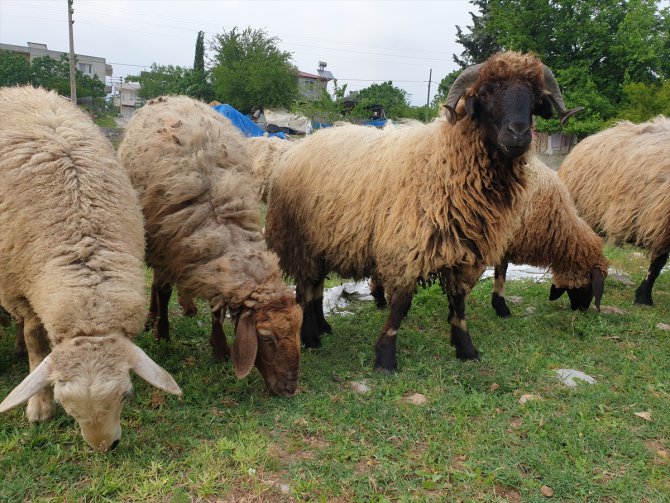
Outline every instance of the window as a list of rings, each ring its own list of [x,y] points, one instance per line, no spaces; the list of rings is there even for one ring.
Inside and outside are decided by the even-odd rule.
[[[90,75],[92,72],[92,64],[86,63],[78,63],[78,69],[84,73]]]

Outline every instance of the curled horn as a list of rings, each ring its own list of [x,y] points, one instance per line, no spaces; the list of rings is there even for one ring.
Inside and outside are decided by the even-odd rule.
[[[483,65],[482,63],[466,68],[453,83],[449,90],[445,107],[447,111],[447,119],[451,124],[455,124],[457,120],[457,115],[455,109],[458,102],[465,92],[467,88],[477,81],[479,71]]]
[[[563,126],[564,124],[570,117],[584,109],[584,107],[578,107],[568,110],[566,110],[560,90],[559,86],[549,66],[543,65],[544,69],[544,83],[545,89],[548,93],[547,95],[557,112],[560,118],[560,125]]]

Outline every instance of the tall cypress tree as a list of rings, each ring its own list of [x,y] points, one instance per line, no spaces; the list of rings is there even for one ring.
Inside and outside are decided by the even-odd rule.
[[[193,70],[189,76],[190,84],[187,89],[186,93],[191,96],[206,101],[212,101],[213,95],[211,85],[208,81],[207,75],[204,64],[204,32],[199,30],[196,42]]]
[[[199,30],[196,42],[195,51],[195,55],[193,68],[194,72],[200,72],[204,73],[204,32]]]

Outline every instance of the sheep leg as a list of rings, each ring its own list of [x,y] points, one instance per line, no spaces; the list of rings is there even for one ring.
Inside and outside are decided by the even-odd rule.
[[[667,262],[669,257],[669,252],[655,256],[651,263],[646,276],[644,280],[636,290],[635,303],[644,305],[653,306],[653,302],[651,294],[655,281],[659,275],[661,270]]]
[[[508,261],[504,258],[499,265],[494,266],[494,287],[491,300],[492,306],[497,316],[502,317],[509,317],[511,313],[507,305],[504,297],[504,293],[506,281],[506,273],[508,266]]]
[[[325,276],[324,276],[313,287],[313,298],[312,302],[318,328],[320,334],[327,333],[332,335],[332,328],[325,318],[323,307],[323,296]]]
[[[5,309],[0,306],[0,326],[7,327],[11,324],[11,318],[9,314]]]
[[[212,312],[212,326],[211,330],[210,343],[212,347],[212,354],[215,361],[220,362],[226,362],[230,357],[230,351],[223,328],[223,318],[226,311],[226,307],[220,307],[220,308]]]
[[[24,321],[17,321],[15,325],[15,343],[14,350],[16,355],[27,355],[28,352],[24,335]]]
[[[156,287],[157,317],[155,327],[154,336],[156,340],[169,340],[169,329],[168,306],[172,291],[172,287],[170,283],[164,282],[166,283],[158,283]]]
[[[386,307],[387,305],[383,283],[373,274],[370,279],[370,286],[371,294],[375,301],[377,308],[382,309]]]
[[[315,305],[313,297],[313,292],[310,286],[304,287],[298,284],[296,288],[296,299],[303,309],[303,320],[301,328],[301,341],[304,347],[318,349],[321,345],[320,331],[317,314],[315,311]],[[322,299],[321,300],[321,316],[323,316]]]
[[[397,370],[396,344],[397,340],[397,334],[402,321],[405,317],[410,309],[413,295],[413,289],[408,292],[393,292],[390,297],[389,310],[389,314],[384,326],[375,346],[375,367],[378,371],[385,372]]]
[[[157,280],[154,274],[150,291],[150,303],[148,315],[145,324],[144,330],[148,331],[152,329],[158,317],[158,303]]]
[[[465,302],[466,294],[462,292],[458,292],[454,291],[453,284],[451,284],[447,294],[449,301],[449,321],[451,325],[451,343],[456,349],[456,357],[462,360],[474,360],[479,358],[478,352],[474,346],[467,328],[465,317]]]
[[[25,341],[28,352],[30,371],[33,371],[51,351],[49,341],[46,332],[38,318],[34,316],[24,318],[24,333]],[[53,396],[53,390],[52,386],[46,386],[31,397],[28,402],[26,414],[30,422],[37,422],[49,419],[53,416],[54,409]]]

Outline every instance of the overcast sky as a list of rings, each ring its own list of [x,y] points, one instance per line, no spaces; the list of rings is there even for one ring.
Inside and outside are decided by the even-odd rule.
[[[104,57],[113,66],[114,78],[138,73],[153,63],[192,66],[197,31],[204,30],[207,42],[216,34],[234,28],[260,28],[281,39],[280,48],[293,54],[293,63],[302,71],[315,73],[318,61],[325,61],[340,85],[346,83],[349,90],[361,89],[375,82],[391,81],[409,93],[413,105],[426,104],[429,72],[432,67],[431,100],[440,80],[456,67],[451,55],[461,53],[464,48],[455,42],[456,24],[464,28],[472,23],[468,12],[475,9],[466,0],[416,1],[411,0],[347,1],[272,1],[250,0],[237,1],[94,0],[74,0],[74,33],[75,53]],[[46,43],[51,50],[68,51],[67,0],[0,0],[0,42],[24,46],[29,42]]]

